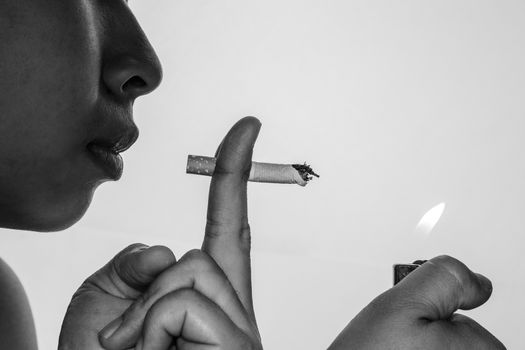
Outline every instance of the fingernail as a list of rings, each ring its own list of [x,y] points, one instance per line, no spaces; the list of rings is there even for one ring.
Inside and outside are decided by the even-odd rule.
[[[103,329],[99,332],[99,335],[103,338],[107,339],[111,338],[120,327],[122,323],[122,317],[119,317],[111,322]]]
[[[134,248],[129,252],[132,253],[136,253],[146,250],[150,248],[150,246],[146,245],[141,245],[143,246],[139,246]]]

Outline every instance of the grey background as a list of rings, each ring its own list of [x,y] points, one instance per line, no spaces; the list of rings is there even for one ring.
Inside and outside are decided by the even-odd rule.
[[[180,257],[188,248],[199,247],[204,226],[208,179],[184,174],[187,153],[211,155],[227,130],[241,116],[256,115],[264,124],[254,154],[254,160],[276,162],[309,162],[322,176],[305,188],[287,185],[250,184],[249,209],[253,234],[254,296],[260,328],[266,349],[323,349],[365,304],[391,285],[391,264],[448,253],[459,258],[476,271],[486,274],[494,282],[493,298],[483,307],[470,313],[512,349],[525,348],[525,343],[519,331],[525,310],[523,244],[525,197],[524,39],[525,3],[521,1],[420,1],[278,0],[255,1],[167,0],[145,1],[135,0],[130,3],[163,62],[166,75],[161,89],[137,102],[135,115],[142,134],[135,146],[125,154],[125,174],[120,182],[101,185],[91,208],[82,221],[68,231],[44,235],[4,230],[0,254],[19,273],[32,302],[42,349],[55,349],[61,321],[70,297],[82,280],[109,260],[119,250],[131,242],[169,245]],[[426,235],[414,229],[427,210],[444,201],[446,209],[433,231]]]

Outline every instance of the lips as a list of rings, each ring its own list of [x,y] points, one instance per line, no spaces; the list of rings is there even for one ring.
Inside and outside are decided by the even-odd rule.
[[[106,175],[110,178],[114,180],[119,180],[122,175],[123,171],[123,160],[119,153],[115,152],[112,148],[106,145],[95,143],[91,143],[86,147],[89,151],[91,157],[98,166],[103,169]]]
[[[139,131],[137,127],[133,122],[131,114],[127,113],[122,115],[108,116],[104,116],[97,125],[97,129],[92,132],[96,135],[86,146],[88,155],[96,166],[103,171],[105,177],[116,181],[121,178],[123,171],[123,160],[120,154],[130,148],[137,139],[139,135]]]

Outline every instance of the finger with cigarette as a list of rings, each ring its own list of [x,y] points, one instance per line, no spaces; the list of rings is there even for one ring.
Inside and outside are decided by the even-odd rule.
[[[268,183],[293,184],[304,186],[315,177],[319,178],[319,175],[315,173],[311,167],[305,163],[303,164],[278,164],[270,163],[252,162],[251,169],[248,181]],[[216,158],[206,156],[192,155],[188,155],[186,172],[189,174],[194,174],[208,176],[212,176],[214,172],[216,163]]]

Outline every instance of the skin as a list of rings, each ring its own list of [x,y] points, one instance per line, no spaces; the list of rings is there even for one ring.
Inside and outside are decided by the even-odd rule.
[[[250,168],[252,150],[261,125],[257,119],[248,117],[241,120],[232,128],[222,143],[210,188],[207,222],[202,249],[190,251],[177,262],[172,252],[167,247],[153,247],[143,250],[142,244],[128,247],[103,268],[86,280],[74,296],[66,315],[61,332],[59,349],[91,350],[105,349],[166,350],[173,343],[177,343],[177,349],[258,350],[262,348],[253,309],[250,264],[250,231],[247,219],[247,180]]]
[[[138,131],[132,119],[132,107],[135,99],[154,90],[160,83],[162,73],[159,61],[144,34],[124,1],[52,0],[5,0],[0,2],[0,92],[0,203],[0,227],[39,231],[54,231],[67,228],[79,220],[87,209],[97,186],[111,178],[92,161],[86,145],[93,140],[120,140],[121,148],[130,146],[137,139]],[[8,266],[3,261],[0,265],[0,333],[1,343],[11,349],[36,349],[34,328],[29,306],[21,284]]]
[[[102,139],[120,142],[130,147],[139,134],[132,117],[132,105],[136,98],[150,92],[158,86],[162,76],[160,63],[150,44],[124,1],[52,0],[8,0],[0,2],[0,30],[2,37],[0,44],[0,91],[1,120],[0,126],[0,221],[3,227],[40,231],[54,231],[67,228],[79,220],[87,209],[97,186],[111,179],[91,160],[87,145],[94,140]]]
[[[31,311],[28,301],[22,286],[16,275],[6,263],[0,260],[0,281],[1,285],[0,300],[0,311],[2,315],[0,318],[0,343],[2,349],[26,349],[28,350],[37,349],[37,339]]]
[[[487,350],[502,350],[506,347],[488,331],[472,319],[457,313],[458,309],[469,310],[479,307],[488,300],[492,292],[492,283],[484,276],[473,272],[457,259],[447,256],[439,256],[425,263],[394,287],[377,297],[355,317],[339,335],[328,350],[358,349],[367,350],[381,349],[402,350],[414,350],[418,349],[435,350],[449,349],[454,350],[468,349]]]

